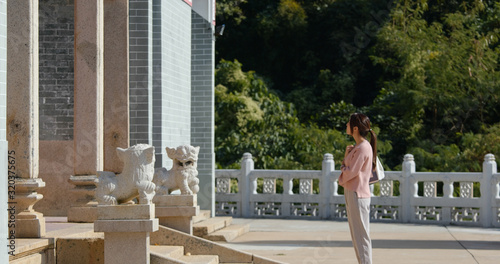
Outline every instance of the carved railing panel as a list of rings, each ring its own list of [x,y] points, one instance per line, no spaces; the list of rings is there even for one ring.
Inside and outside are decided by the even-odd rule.
[[[437,190],[437,186],[436,182],[424,182],[424,197],[436,197]]]
[[[397,220],[398,218],[399,209],[397,206],[379,205],[372,205],[370,208],[370,217],[371,219],[384,220]]]
[[[333,217],[336,218],[343,219],[347,219],[347,213],[345,204],[335,204],[334,206],[333,213]]]
[[[302,194],[313,194],[313,180],[311,179],[300,179],[299,193]]]
[[[319,204],[315,203],[292,203],[291,206],[291,215],[294,216],[298,216],[314,218],[319,217]]]
[[[426,206],[417,206],[415,216],[416,214],[416,219],[421,220],[429,221],[429,220],[433,221],[437,221],[441,220],[442,211],[442,207]]]
[[[223,193],[227,194],[231,192],[231,179],[229,178],[218,178],[217,177],[216,182],[217,193]]]
[[[234,202],[216,202],[216,215],[223,216],[234,216],[238,215],[238,203]]]
[[[387,180],[384,180],[380,181],[380,196],[383,197],[388,197],[393,195],[393,181]]]
[[[473,182],[460,182],[460,197],[465,198],[472,198],[473,196]]]
[[[452,210],[452,222],[478,222],[480,221],[479,208],[463,207],[454,207]]]
[[[263,193],[266,194],[272,194],[276,193],[276,179],[272,178],[264,178],[263,181]]]
[[[281,214],[281,203],[268,202],[262,203],[258,202],[260,203],[255,203],[254,210],[254,214],[257,216],[280,216]]]

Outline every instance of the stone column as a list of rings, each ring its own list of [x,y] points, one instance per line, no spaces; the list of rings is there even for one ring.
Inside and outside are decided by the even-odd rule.
[[[75,1],[75,52],[74,73],[75,77],[74,102],[74,132],[75,150],[76,154],[75,159],[75,175],[95,175],[97,170],[102,170],[103,166],[103,55],[103,4],[102,0],[94,1]]]
[[[117,147],[124,148],[129,148],[129,80],[129,24],[128,13],[129,11],[128,0],[104,0],[104,107],[104,171],[111,171],[116,173],[120,173],[124,163],[118,157],[116,151]]]
[[[45,235],[45,221],[43,215],[33,210],[33,205],[44,197],[37,193],[37,189],[45,186],[44,182],[38,178],[39,166],[38,141],[38,1],[20,0],[18,1],[9,1],[7,8],[8,24],[7,77],[7,139],[9,143],[9,151],[15,158],[15,168],[10,169],[16,177],[15,197],[13,205],[16,209],[15,230],[16,238],[27,237],[41,237]]]
[[[74,174],[70,180],[78,187],[74,189],[94,189],[92,178],[96,178],[97,171],[102,171],[104,158],[103,151],[103,58],[103,0],[93,1],[75,1],[75,16],[74,83]],[[92,203],[84,206],[78,205],[72,207],[68,213],[68,221],[80,222],[81,217],[95,216],[96,204]]]

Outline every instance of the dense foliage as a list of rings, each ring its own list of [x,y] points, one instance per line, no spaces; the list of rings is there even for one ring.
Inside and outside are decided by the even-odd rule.
[[[216,110],[215,120],[216,126],[215,134],[216,138],[215,150],[218,163],[220,167],[229,168],[239,167],[239,162],[244,152],[252,153],[257,168],[278,169],[288,168],[301,169],[314,169],[320,168],[323,154],[332,152],[338,161],[343,155],[343,150],[347,144],[347,137],[337,130],[329,129],[321,129],[313,124],[306,126],[300,123],[291,104],[281,101],[278,96],[269,91],[264,81],[252,72],[242,72],[240,63],[221,60],[216,70],[215,104]]]
[[[379,133],[379,151],[387,166],[398,170],[404,154],[411,153],[415,155],[418,170],[453,171],[480,171],[484,155],[491,152],[500,158],[500,5],[499,1],[461,0],[448,1],[442,0],[280,0],[217,0],[217,22],[226,25],[226,30],[216,43],[218,64],[216,76],[216,159],[220,167],[236,167],[244,151],[254,154],[258,168],[319,169],[322,155],[328,152],[334,154],[336,162],[340,162],[345,147],[351,140],[343,134],[348,115],[355,111],[367,112]]]

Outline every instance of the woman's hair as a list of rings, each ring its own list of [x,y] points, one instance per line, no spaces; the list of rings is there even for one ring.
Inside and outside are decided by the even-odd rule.
[[[363,137],[366,138],[367,134],[370,133],[371,137],[370,142],[371,147],[372,145],[373,155],[373,168],[375,168],[377,153],[377,139],[376,135],[372,129],[371,130],[370,122],[369,118],[365,115],[360,113],[355,113],[350,116],[349,120],[350,128],[350,129],[352,133],[354,127],[358,127],[359,134]]]

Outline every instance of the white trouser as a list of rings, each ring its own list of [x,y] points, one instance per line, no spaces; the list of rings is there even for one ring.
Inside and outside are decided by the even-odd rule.
[[[372,264],[372,247],[369,232],[370,206],[371,198],[358,198],[356,192],[350,191],[344,188],[348,221],[353,244],[358,261],[361,264]]]

